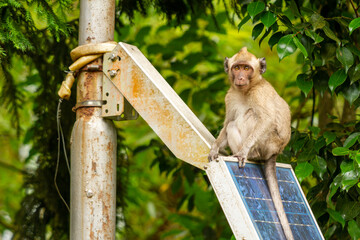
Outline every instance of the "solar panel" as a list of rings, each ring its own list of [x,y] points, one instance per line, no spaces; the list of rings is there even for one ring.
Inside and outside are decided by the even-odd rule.
[[[273,203],[265,178],[262,164],[246,163],[245,168],[239,168],[237,162],[233,160],[229,161],[220,161],[216,164],[210,164],[210,169],[207,170],[208,175],[216,175],[217,180],[214,181],[213,176],[209,176],[210,180],[212,184],[235,236],[240,240],[243,236],[247,239],[282,240],[286,240]],[[285,211],[289,221],[291,229],[296,240],[320,240],[324,239],[303,193],[289,164],[277,164],[277,175],[281,198],[282,198]],[[219,184],[221,180],[223,184],[229,184],[227,191],[218,188],[224,188]],[[247,229],[238,227],[238,224],[243,224],[247,225]],[[232,197],[232,201],[227,199]],[[232,183],[223,183],[228,181]],[[228,197],[224,196],[226,193]]]

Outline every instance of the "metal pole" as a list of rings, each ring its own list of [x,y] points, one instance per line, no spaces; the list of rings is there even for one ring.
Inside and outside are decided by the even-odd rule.
[[[116,193],[116,131],[113,121],[101,118],[101,107],[81,107],[76,110],[76,121],[73,128],[71,139],[71,188],[70,239],[74,240],[93,239],[115,239]],[[79,38],[79,45],[91,43],[98,43],[113,40],[114,34],[115,4],[115,0],[80,0],[80,7]],[[78,77],[77,90],[77,103],[102,99],[102,83],[103,73],[100,71],[82,71]],[[98,59],[90,64],[102,66],[102,59]]]

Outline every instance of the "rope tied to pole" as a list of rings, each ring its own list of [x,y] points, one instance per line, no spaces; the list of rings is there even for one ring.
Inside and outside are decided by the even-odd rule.
[[[70,168],[69,161],[67,155],[65,146],[65,142],[63,130],[61,124],[61,104],[64,99],[69,100],[71,93],[71,88],[75,81],[76,76],[79,70],[91,62],[100,57],[105,53],[110,52],[116,47],[117,43],[115,42],[103,42],[105,43],[88,44],[79,46],[74,49],[69,53],[71,57],[74,62],[70,66],[64,81],[62,83],[58,93],[60,97],[58,104],[57,111],[57,122],[58,144],[58,150],[57,159],[54,178],[54,182],[56,190],[59,196],[65,205],[70,212],[70,208],[66,201],[62,195],[59,188],[57,184],[57,179],[59,167],[61,147],[61,142],[62,144],[67,167],[70,175]]]
[[[77,47],[70,52],[71,57],[74,62],[69,66],[69,71],[66,76],[57,94],[63,99],[69,100],[71,93],[71,88],[75,81],[76,72],[89,63],[100,57],[105,53],[110,52],[116,47],[117,43],[112,41],[108,42],[92,44],[81,45]]]

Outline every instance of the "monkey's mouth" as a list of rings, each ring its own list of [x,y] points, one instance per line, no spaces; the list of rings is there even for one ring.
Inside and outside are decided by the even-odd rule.
[[[235,85],[240,87],[243,86],[247,85],[247,81],[243,79],[236,79],[234,82]]]

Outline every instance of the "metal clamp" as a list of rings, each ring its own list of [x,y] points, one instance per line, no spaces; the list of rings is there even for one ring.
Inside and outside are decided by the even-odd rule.
[[[75,105],[76,106],[72,108],[72,112],[73,111],[75,112],[78,108],[87,107],[102,107],[102,105],[106,104],[106,101],[104,100],[88,100],[86,101],[80,102]]]

